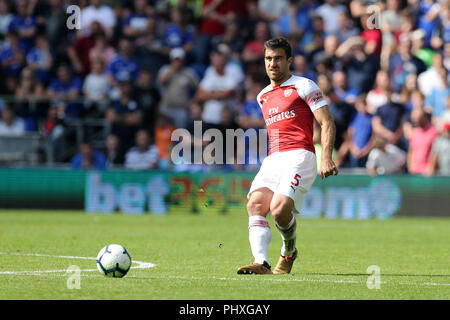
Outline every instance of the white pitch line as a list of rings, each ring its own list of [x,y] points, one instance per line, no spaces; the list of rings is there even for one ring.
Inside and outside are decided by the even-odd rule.
[[[259,281],[284,282],[315,282],[342,283],[365,284],[365,281],[349,280],[318,279],[310,279],[306,278],[300,279],[288,279],[272,278],[249,276],[251,277],[244,276],[241,278],[233,278],[209,276],[210,277],[180,276],[152,276],[148,278],[159,279],[193,280],[205,280],[210,279],[224,281]],[[72,259],[81,259],[96,260],[96,257],[65,256],[58,255],[38,254],[16,253],[12,253],[0,252],[0,255],[30,256],[39,257],[61,258]],[[66,273],[67,270],[37,270],[35,271],[0,271],[0,275],[38,275],[52,273]],[[399,285],[410,285],[433,286],[450,286],[450,283],[437,283],[427,282],[423,283],[411,282],[400,282]],[[138,264],[130,269],[145,269],[155,267],[156,264],[134,260],[133,263]],[[98,271],[97,269],[82,269],[83,272],[91,272]],[[388,284],[387,282],[382,281],[381,285]],[[138,278],[140,277],[130,276],[130,278]]]
[[[0,255],[27,256],[36,257],[63,258],[66,259],[79,259],[96,260],[96,258],[94,257],[67,256],[57,255],[42,254],[24,253],[14,253],[0,252]],[[68,271],[64,269],[65,270],[45,270],[23,271],[0,271],[0,275],[39,275],[49,273],[65,273]],[[144,262],[136,260],[132,260],[132,264],[133,263],[137,264],[137,266],[132,266],[131,269],[145,269],[154,267],[157,265],[149,262]],[[99,271],[96,269],[82,269],[79,271],[86,272],[90,272]]]
[[[290,279],[270,278],[255,276],[244,276],[241,278],[213,277],[215,276],[206,277],[172,276],[152,276],[149,278],[156,279],[165,279],[188,280],[206,280],[210,279],[224,281],[260,281],[283,282],[317,282],[338,283],[336,284],[342,283],[361,284],[365,285],[367,281],[347,280],[319,279],[312,279],[308,278],[298,279]],[[428,282],[424,283],[410,282],[401,282],[397,284],[404,285],[412,285],[435,286],[450,286],[450,283],[432,283]],[[382,281],[381,284],[382,285],[390,284],[388,282]],[[140,277],[131,276],[131,278],[138,278]]]

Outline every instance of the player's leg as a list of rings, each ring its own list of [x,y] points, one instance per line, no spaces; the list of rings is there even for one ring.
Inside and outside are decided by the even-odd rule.
[[[281,251],[281,255],[277,265],[274,270],[274,273],[290,273],[293,263],[297,256],[296,241],[296,219],[294,214],[292,213],[294,208],[294,200],[287,196],[280,194],[275,194],[272,199],[270,206],[270,210],[282,239],[283,243]]]
[[[248,226],[249,232],[249,240],[254,262],[238,269],[238,274],[268,274],[272,273],[268,261],[268,249],[272,236],[270,228],[266,218],[267,214],[268,214],[273,193],[269,188],[261,188],[251,192],[247,205],[247,209],[249,217],[249,222]]]
[[[283,164],[284,170],[281,176],[280,181],[270,205],[270,209],[275,221],[283,241],[280,258],[273,272],[277,274],[280,273],[289,273],[298,254],[296,247],[296,219],[295,214],[300,212],[304,197],[313,184],[317,174],[317,167],[315,154],[305,150],[301,149],[286,152],[284,155]]]

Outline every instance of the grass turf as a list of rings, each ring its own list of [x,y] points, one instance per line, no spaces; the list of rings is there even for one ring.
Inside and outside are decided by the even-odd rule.
[[[247,219],[246,215],[175,215],[161,216],[89,215],[79,211],[24,211],[2,210],[0,214],[0,299],[227,299],[450,299],[450,272],[449,267],[450,219],[397,218],[389,220],[375,220],[359,221],[318,219],[314,220],[298,219],[297,244],[300,254],[291,274],[274,276],[236,275],[236,268],[252,260],[248,242]],[[67,284],[68,275],[63,272],[24,274],[19,271],[32,271],[65,270],[72,264],[84,269],[96,269],[95,260],[25,255],[30,254],[95,257],[103,245],[117,243],[124,245],[135,260],[155,263],[156,267],[145,269],[131,269],[126,277],[119,279],[106,278],[96,271],[81,273],[81,289],[69,291]],[[381,268],[381,289],[369,290],[366,284],[368,277],[366,270],[372,264]],[[282,242],[270,217],[273,239],[269,249],[270,263],[275,265]]]

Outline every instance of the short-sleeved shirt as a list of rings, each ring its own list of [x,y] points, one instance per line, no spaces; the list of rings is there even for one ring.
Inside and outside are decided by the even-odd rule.
[[[370,139],[372,134],[372,115],[365,113],[367,114],[360,113],[358,112],[353,120],[350,125],[353,130],[353,141],[359,149],[363,149],[366,146]]]
[[[434,126],[430,125],[425,129],[418,127],[414,128],[411,135],[410,139],[411,165],[410,172],[414,174],[420,174],[424,172],[427,167],[433,143],[435,139],[439,134],[437,130]]]
[[[123,80],[134,82],[137,78],[139,74],[139,66],[138,62],[134,59],[128,59],[119,54],[110,62],[107,68],[107,71],[115,80],[119,82]]]
[[[159,150],[155,145],[151,145],[145,152],[140,152],[137,147],[134,147],[127,152],[125,156],[125,167],[131,169],[148,169],[150,165],[158,162],[159,158]]]
[[[165,41],[166,43],[169,47],[174,48],[181,47],[188,43],[192,43],[194,40],[194,30],[191,26],[187,27],[185,31],[181,30],[182,29],[178,26],[174,24],[169,24],[171,25],[168,25],[165,31]]]
[[[292,75],[287,81],[278,86],[269,85],[258,94],[257,99],[262,111],[268,132],[269,140],[269,155],[274,153],[279,152],[297,149],[304,149],[314,153],[315,151],[313,140],[313,125],[314,117],[313,112],[327,104],[319,87],[312,80],[305,78]]]
[[[450,139],[442,136],[438,136],[434,141],[432,147],[432,153],[436,155],[438,157],[439,173],[443,175],[450,175]]]
[[[385,147],[385,152],[377,148],[372,149],[368,156],[368,159],[366,163],[366,168],[371,168],[376,170],[378,174],[388,174],[399,173],[403,167],[405,163],[406,159],[406,153],[402,150],[396,146],[388,143]]]
[[[379,107],[376,112],[375,116],[380,117],[382,125],[392,132],[394,132],[398,129],[401,124],[401,121],[405,111],[405,109],[403,105],[395,103],[388,103]]]
[[[199,85],[204,91],[213,91],[236,90],[243,78],[241,70],[230,63],[225,68],[225,72],[222,76],[216,72],[215,68],[210,67],[206,70],[204,78],[201,81]],[[219,124],[221,120],[221,112],[224,107],[232,107],[237,102],[231,96],[229,99],[219,100],[209,100],[205,102],[202,116],[202,120],[208,122],[215,124]]]

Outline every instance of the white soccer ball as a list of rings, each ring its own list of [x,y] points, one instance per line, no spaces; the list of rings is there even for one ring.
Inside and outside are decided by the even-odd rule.
[[[126,249],[122,246],[117,244],[110,244],[101,249],[97,256],[97,267],[100,272],[101,273],[106,276],[120,278],[125,276],[129,270],[131,266],[132,260],[130,255]]]

